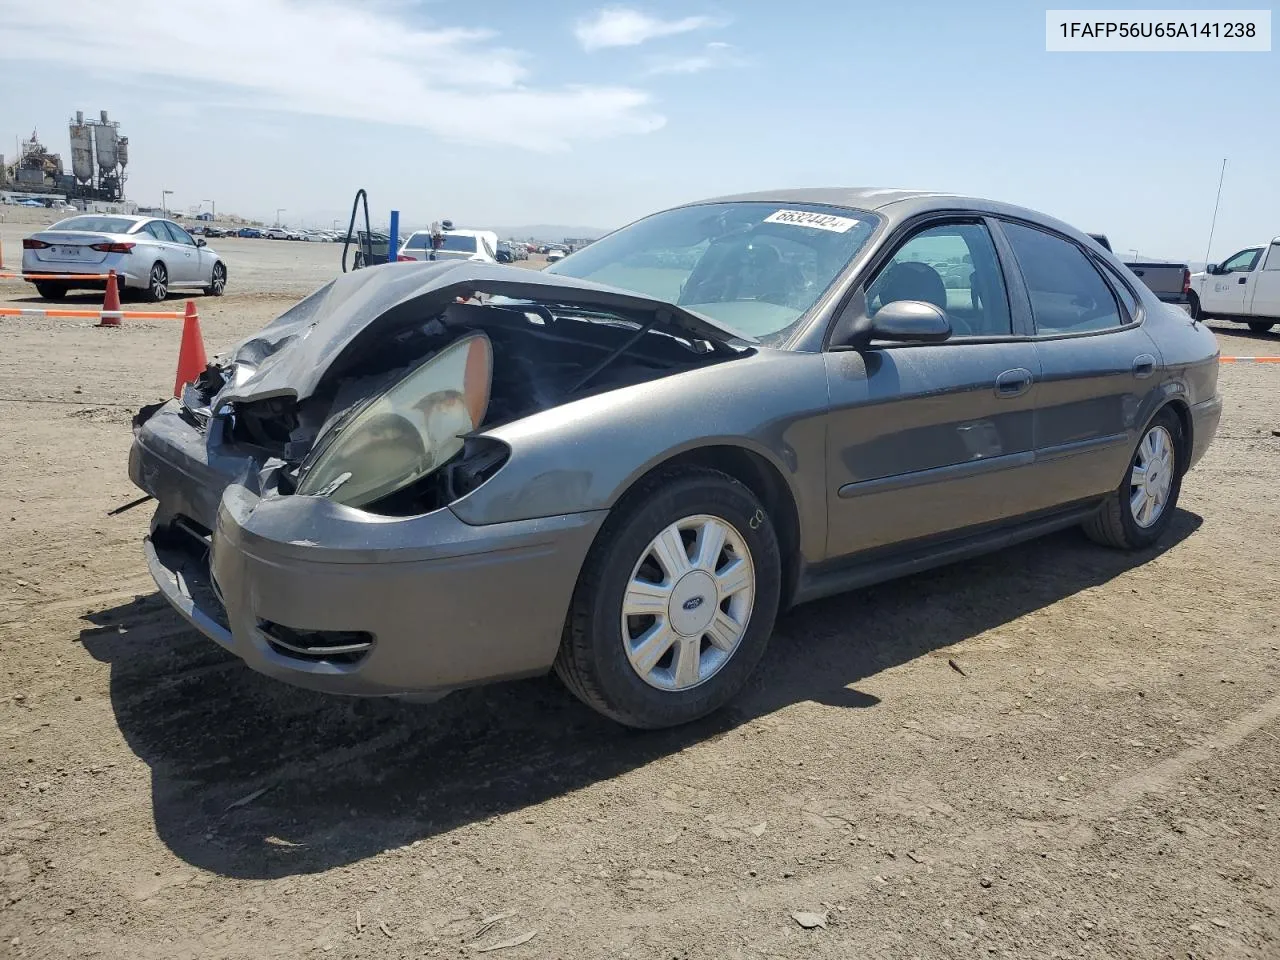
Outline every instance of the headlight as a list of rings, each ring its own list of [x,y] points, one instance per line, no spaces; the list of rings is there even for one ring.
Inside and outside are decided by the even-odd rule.
[[[369,504],[409,485],[439,468],[463,447],[463,437],[481,424],[489,401],[492,377],[492,346],[487,336],[478,332],[454,342],[407,375],[324,438],[302,469],[297,494],[324,496],[355,508]]]

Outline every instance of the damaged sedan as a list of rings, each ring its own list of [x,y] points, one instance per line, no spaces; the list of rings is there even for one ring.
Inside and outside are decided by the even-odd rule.
[[[162,595],[196,627],[262,673],[318,691],[431,700],[465,686],[554,672],[587,704],[621,723],[646,729],[684,723],[718,709],[744,687],[762,657],[779,611],[801,602],[973,556],[1075,524],[1113,548],[1151,546],[1171,523],[1183,477],[1212,441],[1220,415],[1216,338],[1200,323],[1160,302],[1122,263],[1070,225],[998,202],[905,191],[833,189],[752,194],[684,205],[636,221],[542,271],[462,261],[393,264],[336,278],[213,363],[175,399],[143,409],[136,419],[129,474],[158,504],[144,551]]]

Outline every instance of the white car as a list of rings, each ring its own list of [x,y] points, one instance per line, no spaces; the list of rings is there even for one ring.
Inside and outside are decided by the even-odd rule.
[[[561,260],[566,256],[566,252],[564,250],[556,248],[551,248],[546,255],[547,262],[555,262]]]
[[[442,245],[435,250],[434,260],[453,260],[458,259],[491,263],[497,263],[496,254],[498,242],[497,232],[460,229],[446,230],[442,236]],[[413,232],[399,248],[397,260],[431,260],[431,231],[426,230]]]
[[[289,231],[284,228],[276,226],[262,229],[262,236],[267,239],[278,240],[285,240],[289,239]]]
[[[165,299],[171,289],[202,289],[210,295],[222,296],[227,280],[227,266],[203,238],[195,239],[182,226],[168,219],[135,216],[86,214],[65,219],[23,239],[23,274],[103,275],[115,270],[121,288],[141,289],[152,302]],[[70,289],[104,289],[105,281],[49,279],[34,281],[38,293],[45,299],[62,299]]]
[[[1247,324],[1254,333],[1264,333],[1280,322],[1280,236],[1269,242],[1238,251],[1220,264],[1208,264],[1206,271],[1192,275],[1189,294],[1191,313],[1195,318],[1210,318]]]

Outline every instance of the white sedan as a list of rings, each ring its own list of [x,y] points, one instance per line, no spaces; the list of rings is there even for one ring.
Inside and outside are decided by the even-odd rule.
[[[201,289],[209,295],[222,296],[227,282],[227,266],[203,238],[193,238],[182,226],[168,219],[134,216],[88,214],[70,217],[23,239],[23,274],[50,275],[104,275],[114,269],[122,292],[126,289],[142,290],[150,301],[164,300],[171,289]],[[32,281],[41,297],[60,300],[71,289],[104,289],[105,280],[41,279]]]

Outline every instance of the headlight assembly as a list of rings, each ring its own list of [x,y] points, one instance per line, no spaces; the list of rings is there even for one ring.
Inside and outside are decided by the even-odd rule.
[[[362,507],[406,487],[439,468],[463,448],[463,437],[482,424],[489,400],[492,380],[492,346],[487,336],[477,332],[453,342],[353,415],[349,421],[332,429],[302,467],[297,494],[323,496],[352,507]]]

